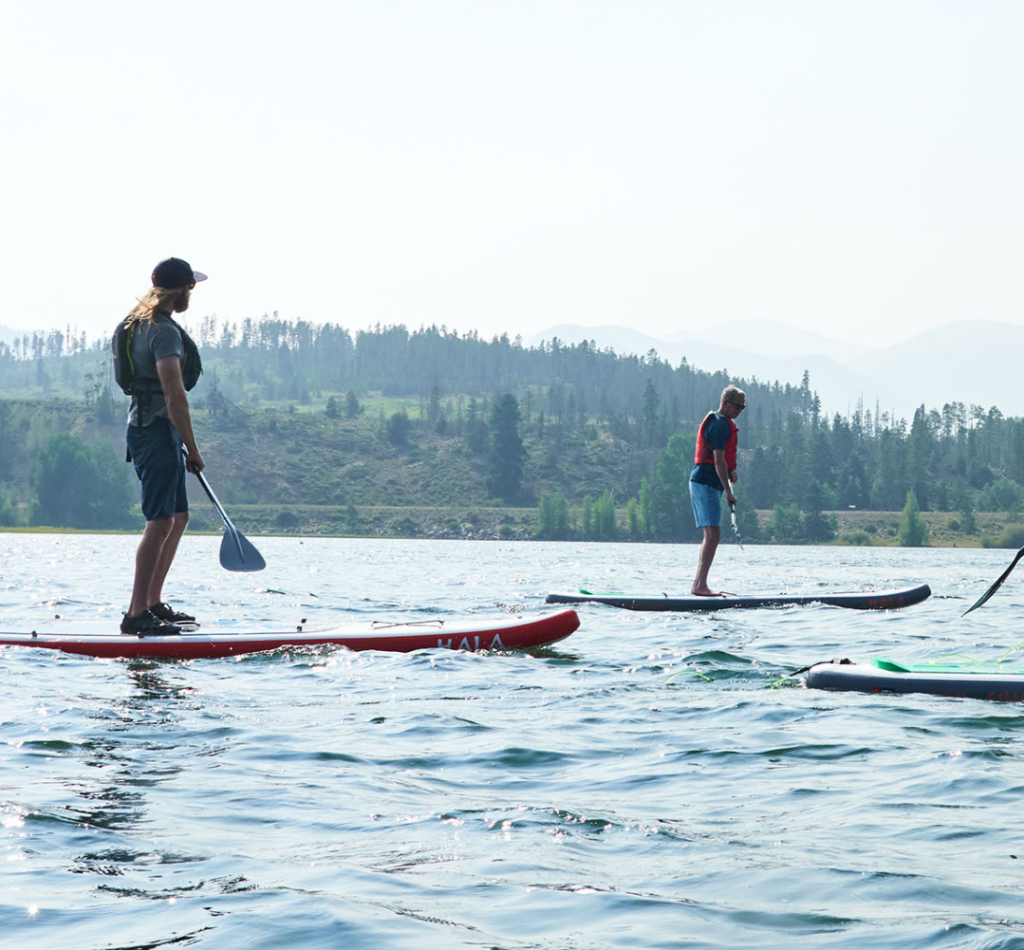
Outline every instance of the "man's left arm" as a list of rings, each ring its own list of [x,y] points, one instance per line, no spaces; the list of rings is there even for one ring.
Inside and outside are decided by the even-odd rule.
[[[175,354],[155,361],[170,420],[186,448],[188,453],[186,464],[188,470],[197,473],[203,470],[204,462],[198,448],[193,431],[188,401],[182,377],[180,360]]]

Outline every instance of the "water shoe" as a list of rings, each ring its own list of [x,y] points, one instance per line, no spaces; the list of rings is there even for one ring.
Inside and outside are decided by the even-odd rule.
[[[181,633],[181,626],[160,620],[152,611],[147,609],[137,616],[131,617],[126,614],[123,617],[120,628],[122,634],[141,636],[166,636],[177,635]]]
[[[159,602],[150,606],[149,610],[157,619],[163,622],[175,624],[196,624],[196,620],[194,616],[189,615],[182,611],[173,609],[167,602]]]

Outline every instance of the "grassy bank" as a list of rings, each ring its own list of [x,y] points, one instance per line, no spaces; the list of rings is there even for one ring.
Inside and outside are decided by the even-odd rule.
[[[328,536],[402,537],[444,539],[531,540],[537,517],[536,508],[390,506],[360,506],[353,509],[340,506],[289,505],[234,505],[229,512],[233,520],[245,533]],[[1024,523],[1010,521],[1005,513],[975,513],[976,532],[964,533],[956,512],[925,512],[921,514],[929,529],[928,547],[1019,547],[1024,544]],[[901,513],[881,511],[837,511],[828,513],[836,518],[837,536],[830,544],[870,546],[899,546],[898,533]],[[204,506],[193,511],[193,525],[197,530],[218,528],[219,520],[212,507]],[[625,509],[616,509],[617,540],[629,541]],[[759,524],[767,531],[772,519],[771,511],[758,511]],[[727,527],[723,538],[728,542],[731,537]]]
[[[233,504],[228,507],[229,515],[240,530],[249,535],[500,540],[531,540],[537,517],[537,509],[472,506],[354,506]],[[1024,546],[1024,524],[1001,513],[976,512],[976,532],[964,533],[956,512],[922,512],[921,516],[929,527],[929,547],[1002,547],[1015,549]],[[836,519],[837,534],[831,545],[899,546],[898,533],[901,512],[845,510],[827,513]],[[215,509],[204,499],[193,501],[190,531],[218,533],[223,529]],[[71,529],[41,527],[0,528],[0,532],[70,532]],[[629,541],[625,509],[617,509],[618,540]],[[772,512],[758,511],[760,525],[767,530],[771,522]],[[731,543],[731,534],[726,526],[724,540]],[[143,516],[138,514],[140,529]]]
[[[1024,524],[1003,512],[976,512],[974,516],[976,531],[964,532],[960,514],[956,512],[921,512],[920,516],[928,526],[928,547],[1004,547],[1016,549],[1024,545]],[[898,546],[898,528],[902,516],[900,512],[854,510],[831,512],[837,522],[837,537],[833,544],[854,544],[878,546]],[[763,525],[770,520],[770,512],[758,512]]]

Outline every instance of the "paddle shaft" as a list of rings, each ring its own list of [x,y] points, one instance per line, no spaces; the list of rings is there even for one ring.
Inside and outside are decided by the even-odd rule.
[[[232,530],[236,530],[220,503],[202,472],[195,472],[196,476],[204,489],[210,500],[217,510],[226,527]]]
[[[738,528],[735,505],[730,505],[730,515],[732,528],[741,551],[743,549],[741,536]]]
[[[223,567],[229,570],[240,571],[262,570],[266,565],[262,556],[248,540],[236,529],[201,471],[196,471],[195,474],[210,500],[218,512],[225,526],[225,535],[222,543],[220,560]],[[183,445],[182,452],[187,461],[188,453]],[[233,552],[225,549],[227,544],[233,545]]]
[[[210,500],[217,510],[225,526],[233,531],[236,530],[205,477],[201,471],[196,471],[195,474]],[[188,453],[186,448],[182,445],[182,453],[187,460]]]
[[[1005,571],[999,577],[986,591],[962,616],[965,616],[972,611],[986,603],[996,592],[1007,578],[1024,555],[1024,548],[1021,548]]]

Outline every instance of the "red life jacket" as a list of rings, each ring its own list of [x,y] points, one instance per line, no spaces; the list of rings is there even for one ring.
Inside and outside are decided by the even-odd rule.
[[[705,437],[705,430],[709,420],[715,417],[716,413],[710,411],[699,427],[695,451],[695,464],[714,464],[713,451],[708,447]],[[737,457],[738,428],[730,418],[729,423],[730,433],[725,448],[725,460],[727,469],[730,473],[736,469]]]

